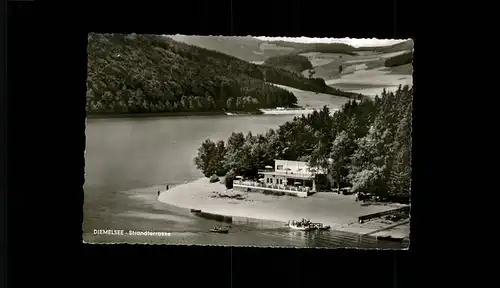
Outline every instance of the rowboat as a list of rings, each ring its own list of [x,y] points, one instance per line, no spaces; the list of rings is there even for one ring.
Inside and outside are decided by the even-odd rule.
[[[202,211],[198,209],[191,209],[189,210],[193,213],[199,213]]]

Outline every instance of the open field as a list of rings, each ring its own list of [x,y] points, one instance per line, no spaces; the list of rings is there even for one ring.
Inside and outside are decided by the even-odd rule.
[[[405,50],[388,53],[379,53],[368,51],[364,51],[363,55],[354,56],[350,55],[338,55],[315,53],[302,54],[315,63],[319,63],[322,59],[327,64],[317,66],[313,69],[317,72],[313,76],[325,79],[326,84],[340,90],[359,93],[371,96],[379,95],[384,88],[388,91],[396,90],[399,85],[412,85],[412,78],[413,68],[412,63],[394,67],[385,67],[383,63],[389,58],[409,52]],[[303,75],[309,75],[309,71],[304,71]],[[342,64],[342,73],[339,73],[339,68]]]
[[[284,51],[290,53],[294,51],[295,51],[295,49],[291,47],[285,47],[279,46],[273,43],[262,42],[259,46],[260,51]]]
[[[399,85],[412,85],[413,80],[411,75],[395,74],[388,67],[378,67],[380,68],[365,70],[358,70],[353,73],[343,76],[339,78],[326,81],[327,85],[346,91],[361,93],[365,95],[374,96],[380,94],[384,88],[389,91],[396,90]]]
[[[381,54],[372,52],[371,54],[367,52],[362,55],[357,55],[355,56],[351,55],[327,53],[305,53],[300,55],[308,57],[309,61],[313,64],[315,73],[314,77],[322,78],[328,80],[336,79],[360,70],[367,70],[384,67],[384,62],[389,58],[409,52],[405,50],[406,51],[401,51]],[[407,69],[400,70],[401,73],[411,74]],[[309,71],[303,71],[303,75],[307,77],[309,76]],[[342,73],[339,73],[339,65],[343,68]]]

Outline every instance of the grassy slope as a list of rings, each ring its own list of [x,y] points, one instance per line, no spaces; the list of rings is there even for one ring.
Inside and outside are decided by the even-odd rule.
[[[321,57],[325,60],[326,64],[324,65],[314,67],[315,72],[314,76],[327,80],[339,78],[343,75],[351,74],[357,70],[367,70],[385,67],[385,64],[388,59],[396,58],[397,59],[401,57],[400,55],[408,55],[407,49],[402,51],[398,51],[386,53],[379,53],[371,51],[362,55],[355,55],[325,54],[310,56],[313,57]],[[411,74],[411,66],[406,66],[402,68],[390,67],[386,67],[388,71],[393,71],[393,73],[406,74]],[[302,71],[304,76],[308,76],[310,72],[306,71]],[[342,73],[339,73],[339,65],[343,67]],[[310,59],[311,63],[316,61]]]

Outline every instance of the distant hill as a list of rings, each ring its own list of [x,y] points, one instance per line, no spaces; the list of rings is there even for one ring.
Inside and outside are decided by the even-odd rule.
[[[294,106],[297,100],[294,94],[264,82],[268,82],[292,87],[298,89],[349,97],[358,95],[353,93],[343,92],[326,85],[323,79],[309,79],[291,72],[264,65],[256,65],[225,54],[175,41],[167,37],[151,35],[89,34],[88,47],[87,110],[89,114],[98,114],[176,112],[236,111],[240,110],[253,111],[259,108],[272,108],[282,106]]]
[[[371,51],[379,53],[390,53],[408,50],[412,50],[414,45],[413,40],[408,40],[403,42],[387,46],[375,47],[362,47],[354,48],[354,51]]]
[[[353,51],[355,48],[347,44],[341,43],[301,43],[281,41],[270,41],[269,43],[275,44],[275,45],[283,47],[289,47],[294,48],[296,53],[318,52],[323,53],[335,53],[351,55],[357,55]]]
[[[256,38],[249,36],[244,37],[222,36],[197,36],[175,35],[166,35],[176,41],[223,53],[250,62],[261,62],[266,60],[271,57],[310,52],[335,53],[351,55],[356,55],[353,51],[353,47],[349,45],[341,43],[301,43],[282,41],[262,41]]]
[[[264,61],[269,57],[291,53],[290,49],[279,49],[279,47],[273,47],[266,45],[266,42],[260,40],[249,36],[243,37],[217,36],[197,36],[175,35],[166,35],[176,41],[223,53],[249,62],[257,62]]]

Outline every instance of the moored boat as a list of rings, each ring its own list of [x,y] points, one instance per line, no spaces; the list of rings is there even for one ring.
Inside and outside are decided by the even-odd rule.
[[[228,234],[229,230],[229,229],[216,226],[214,227],[209,231],[213,233]]]
[[[303,223],[295,221],[291,221],[288,223],[288,227],[294,230],[305,231],[311,230],[310,229],[310,228],[304,225],[303,224]]]
[[[288,227],[294,230],[304,231],[323,230],[329,230],[331,227],[329,225],[325,226],[321,223],[314,223],[312,222],[308,219],[303,219],[300,221],[293,220],[288,222]]]
[[[189,210],[193,213],[199,213],[202,211],[199,209],[191,209]]]

